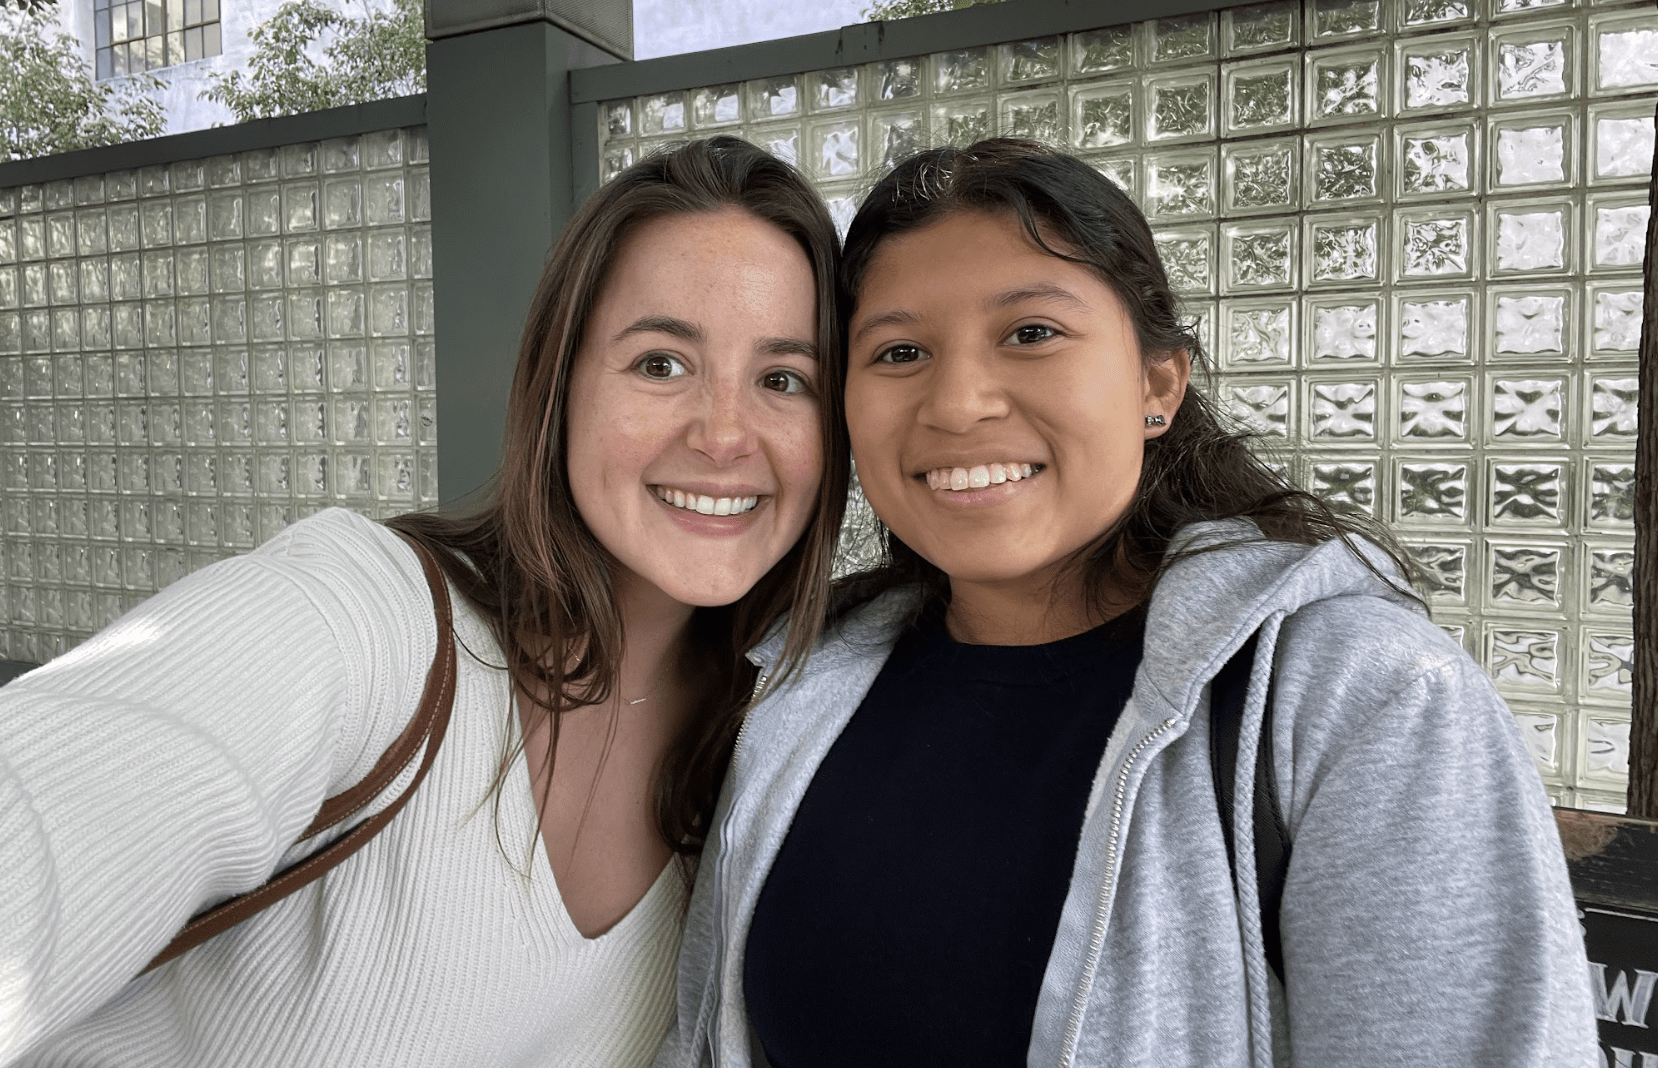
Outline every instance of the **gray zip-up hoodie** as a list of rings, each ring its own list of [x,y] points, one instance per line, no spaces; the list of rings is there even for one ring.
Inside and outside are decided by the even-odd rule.
[[[1583,1068],[1598,1063],[1587,964],[1557,834],[1546,797],[1511,716],[1482,670],[1408,599],[1384,583],[1339,542],[1312,547],[1257,541],[1181,561],[1159,582],[1148,610],[1144,658],[1094,781],[1071,880],[1037,1005],[1028,1063],[1036,1068],[1080,1066],[1443,1066],[1447,1068]],[[902,589],[872,600],[823,637],[802,674],[753,708],[742,730],[694,891],[680,957],[679,1018],[658,1059],[658,1068],[765,1065],[746,1015],[741,977],[749,925],[760,890],[813,774],[880,671],[912,602]],[[1251,850],[1239,849],[1235,898],[1211,779],[1207,682],[1257,628],[1261,637],[1246,700],[1235,796],[1250,798],[1269,669],[1275,685],[1271,753],[1293,848],[1281,913],[1287,991],[1264,960]],[[1196,542],[1253,535],[1247,525],[1206,523],[1182,532]],[[769,674],[782,646],[774,636],[752,656]],[[1234,834],[1252,840],[1249,805],[1237,805]],[[1392,567],[1368,544],[1363,550],[1385,571]]]

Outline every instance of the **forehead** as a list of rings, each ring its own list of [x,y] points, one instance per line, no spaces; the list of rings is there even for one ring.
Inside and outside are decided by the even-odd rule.
[[[735,207],[711,212],[681,213],[640,220],[622,232],[607,272],[596,293],[595,315],[627,315],[646,305],[657,311],[736,310],[732,303],[753,312],[769,301],[780,302],[779,312],[792,315],[803,301],[809,313],[815,300],[812,268],[800,243],[776,225]]]

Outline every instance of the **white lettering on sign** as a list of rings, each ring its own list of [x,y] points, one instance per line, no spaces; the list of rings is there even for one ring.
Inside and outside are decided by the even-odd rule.
[[[1599,1068],[1658,1068],[1658,1054],[1648,1052],[1634,1051],[1602,1045],[1598,1052]]]
[[[1658,977],[1658,972],[1635,969],[1636,980],[1632,991],[1629,984],[1627,971],[1618,970],[1610,987],[1607,982],[1605,964],[1591,963],[1591,986],[1598,1020],[1645,1028],[1648,1009]]]

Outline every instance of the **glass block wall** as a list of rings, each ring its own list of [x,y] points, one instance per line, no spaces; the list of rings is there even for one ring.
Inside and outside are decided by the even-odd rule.
[[[429,192],[424,128],[411,128],[0,190],[0,658],[42,662],[79,642],[130,606],[198,566],[252,548],[296,518],[335,505],[380,518],[436,502],[436,468]]]
[[[1658,87],[1658,17],[1649,4],[1547,0],[1294,0],[613,102],[600,106],[601,176],[607,177],[669,139],[735,132],[801,165],[844,226],[869,182],[915,148],[1002,133],[1045,139],[1080,154],[1135,196],[1153,222],[1164,257],[1207,341],[1222,407],[1257,430],[1303,485],[1393,522],[1427,570],[1436,619],[1487,667],[1508,699],[1557,803],[1621,810],[1627,773],[1631,660],[1632,489],[1642,261]]]

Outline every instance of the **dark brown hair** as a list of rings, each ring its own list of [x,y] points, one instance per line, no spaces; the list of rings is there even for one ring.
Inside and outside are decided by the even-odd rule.
[[[841,268],[844,314],[850,317],[872,258],[886,239],[926,226],[953,211],[972,210],[1013,214],[1031,240],[1050,255],[1090,268],[1116,294],[1133,322],[1143,361],[1154,364],[1184,349],[1191,357],[1195,377],[1208,374],[1199,337],[1184,321],[1144,216],[1124,192],[1085,162],[1033,142],[998,137],[963,148],[937,147],[906,159],[874,186],[849,227]],[[1312,545],[1354,533],[1377,544],[1410,582],[1418,572],[1388,530],[1360,511],[1337,510],[1313,494],[1292,487],[1249,448],[1249,433],[1225,429],[1202,391],[1189,387],[1166,433],[1146,441],[1140,478],[1130,509],[1090,545],[1078,561],[1088,602],[1103,613],[1145,601],[1159,577],[1176,561],[1222,545],[1171,555],[1166,551],[1177,529],[1194,521],[1241,517],[1251,519],[1266,538]],[[841,603],[850,605],[898,584],[917,583],[924,589],[923,612],[949,602],[948,577],[880,525],[885,561],[873,574],[856,578]]]
[[[706,700],[665,758],[656,778],[656,816],[661,836],[678,853],[697,853],[705,836],[741,716],[754,688],[755,670],[743,655],[784,613],[791,613],[780,676],[798,668],[815,639],[824,613],[835,544],[849,483],[849,451],[843,419],[843,357],[835,299],[837,236],[825,206],[795,170],[755,146],[729,136],[672,146],[629,167],[595,193],[573,216],[548,260],[526,322],[506,416],[504,462],[481,507],[461,514],[408,514],[388,523],[431,547],[456,587],[491,624],[519,695],[552,695],[531,714],[551,717],[550,761],[554,757],[562,712],[608,700],[620,669],[624,636],[611,589],[609,557],[579,516],[568,480],[566,431],[569,382],[582,335],[624,235],[652,219],[735,208],[772,224],[799,242],[815,278],[823,472],[814,519],[798,543],[742,598],[730,606],[695,610],[691,638],[707,676]],[[543,654],[551,640],[552,648],[581,653],[578,665],[567,671],[565,656]]]

